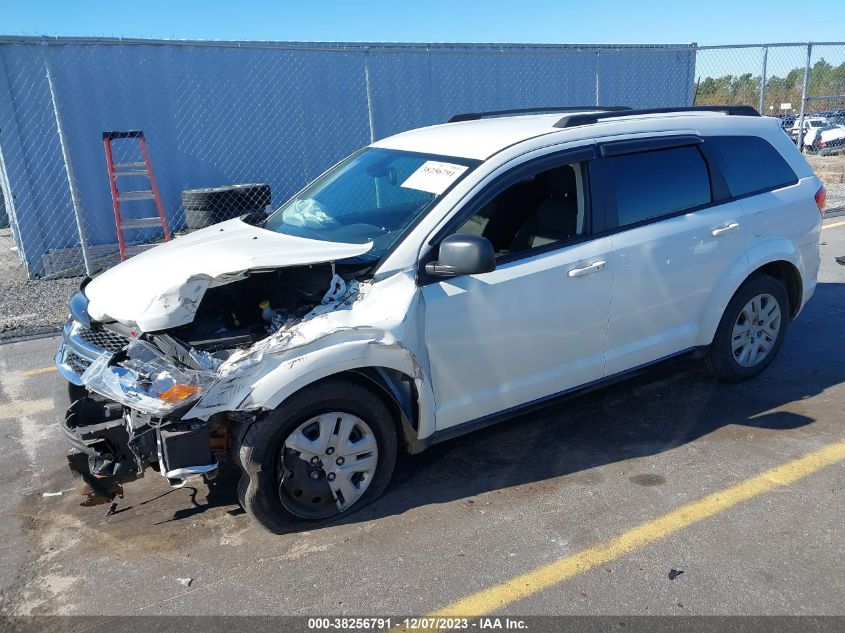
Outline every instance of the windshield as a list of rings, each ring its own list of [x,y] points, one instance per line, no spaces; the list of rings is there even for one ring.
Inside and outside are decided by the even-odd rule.
[[[367,148],[340,163],[270,215],[264,225],[266,229],[295,236],[340,243],[373,243],[373,248],[356,260],[374,262],[383,256],[414,221],[433,206],[445,192],[466,175],[478,161],[376,148]]]

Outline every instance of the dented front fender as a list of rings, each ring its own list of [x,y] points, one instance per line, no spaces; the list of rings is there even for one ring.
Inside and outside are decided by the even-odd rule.
[[[239,410],[273,410],[294,393],[314,382],[341,372],[372,367],[388,368],[402,373],[414,381],[418,395],[418,432],[421,439],[434,432],[434,396],[429,380],[428,362],[420,330],[423,325],[424,306],[412,273],[403,272],[376,283],[362,284],[359,290],[334,306],[319,306],[299,322],[281,328],[278,332],[248,348],[237,352],[219,368],[217,381],[184,417],[206,418],[215,413]]]

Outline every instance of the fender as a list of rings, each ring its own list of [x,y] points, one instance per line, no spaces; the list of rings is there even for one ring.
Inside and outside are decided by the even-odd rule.
[[[405,271],[375,283],[337,307],[318,309],[298,323],[286,328],[229,358],[219,371],[219,378],[184,418],[206,418],[219,412],[271,410],[294,393],[318,380],[346,371],[380,367],[398,371],[414,381],[418,399],[417,424],[418,440],[434,433],[434,397],[429,378],[427,353],[419,332],[424,316],[424,306],[413,275]]]
[[[430,435],[435,431],[434,407],[434,395],[423,366],[414,353],[403,345],[386,337],[382,339],[369,338],[338,341],[338,337],[329,337],[317,347],[292,357],[280,357],[276,366],[255,382],[252,391],[238,408],[243,409],[274,409],[299,390],[319,380],[346,371],[381,367],[395,370],[413,379],[416,388],[418,400],[418,440]]]
[[[786,261],[796,267],[802,279],[805,279],[805,270],[800,253],[788,238],[777,236],[763,236],[750,242],[744,252],[735,259],[719,282],[712,290],[710,299],[701,320],[696,346],[705,346],[710,345],[726,308],[731,299],[742,284],[753,272],[767,264],[780,261]]]

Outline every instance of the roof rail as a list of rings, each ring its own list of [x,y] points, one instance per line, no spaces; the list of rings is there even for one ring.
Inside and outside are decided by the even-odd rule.
[[[557,128],[566,128],[596,123],[601,120],[625,116],[634,116],[652,114],[679,113],[686,112],[716,112],[736,116],[760,116],[759,112],[753,107],[744,105],[725,105],[723,106],[698,106],[632,109],[625,111],[612,111],[576,114],[562,118],[553,125]]]
[[[604,106],[588,105],[586,106],[568,106],[546,107],[524,108],[482,112],[474,113],[461,113],[452,116],[446,123],[450,123],[483,119],[489,117],[538,113],[575,112],[606,112],[629,111],[632,109],[627,106]]]

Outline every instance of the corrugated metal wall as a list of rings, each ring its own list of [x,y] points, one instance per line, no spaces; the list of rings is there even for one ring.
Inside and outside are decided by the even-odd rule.
[[[80,239],[57,131],[57,110],[77,187],[82,229],[90,244],[114,244],[116,238],[101,138],[104,130],[144,129],[171,226],[177,230],[185,223],[179,196],[182,189],[242,182],[266,182],[272,185],[274,202],[280,202],[340,158],[370,141],[410,128],[441,122],[456,112],[553,105],[620,104],[644,107],[690,104],[693,90],[694,52],[692,46],[614,46],[283,44],[122,41],[108,40],[3,38],[0,42],[0,149],[8,181],[7,205],[23,259],[31,276],[42,274],[42,255],[51,249],[79,246]],[[127,216],[149,215],[127,209]],[[47,80],[48,70],[54,83],[52,93]]]

